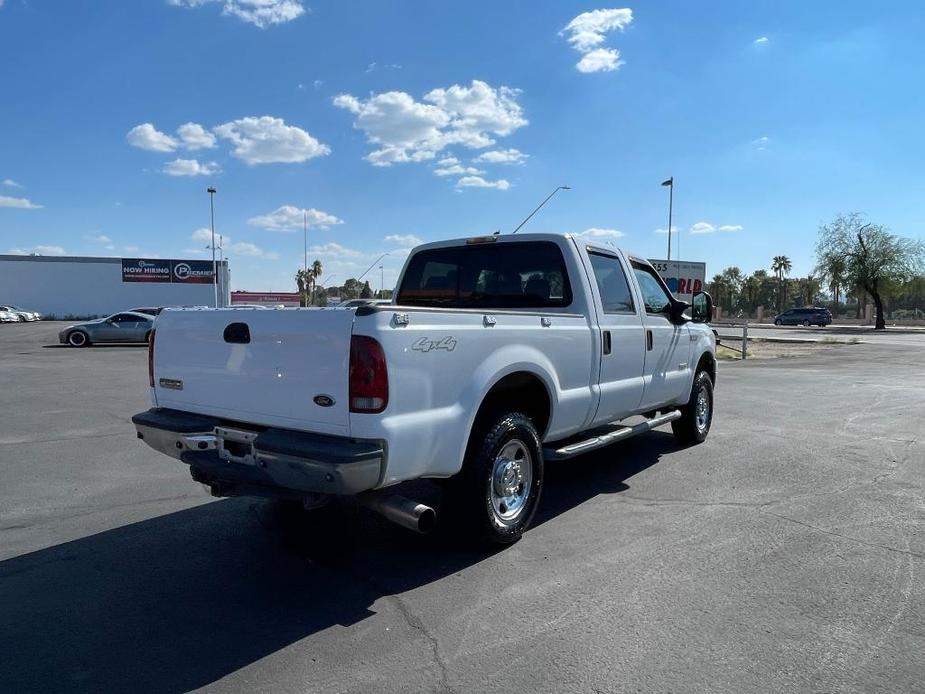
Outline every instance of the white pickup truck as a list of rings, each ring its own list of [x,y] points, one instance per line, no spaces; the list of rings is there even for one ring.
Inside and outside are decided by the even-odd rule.
[[[217,309],[167,309],[158,316],[148,350],[152,409],[132,417],[139,437],[154,448],[189,465],[193,479],[209,486],[215,496],[261,496],[291,499],[311,508],[334,495],[357,495],[361,502],[405,526],[425,531],[436,519],[432,508],[392,493],[394,484],[420,478],[446,479],[461,527],[481,540],[503,544],[517,541],[529,524],[539,503],[546,460],[569,458],[668,423],[681,441],[702,442],[710,431],[716,375],[715,338],[709,326],[713,303],[705,292],[693,296],[692,305],[676,300],[647,260],[573,235],[525,234],[480,237],[425,244],[412,251],[400,275],[394,303],[354,307],[261,310]]]

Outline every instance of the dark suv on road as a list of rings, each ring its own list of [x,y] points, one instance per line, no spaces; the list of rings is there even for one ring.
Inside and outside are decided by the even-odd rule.
[[[822,327],[831,324],[832,320],[831,312],[825,308],[806,307],[808,308],[792,308],[776,316],[774,320],[774,325],[802,325],[807,326],[814,325],[818,325]]]

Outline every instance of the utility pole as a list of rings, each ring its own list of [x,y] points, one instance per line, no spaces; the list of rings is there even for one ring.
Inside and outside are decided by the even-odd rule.
[[[381,278],[380,283],[380,299],[384,299],[384,272],[383,265],[379,266]]]
[[[303,270],[307,273],[307,213],[303,208]]]
[[[218,309],[218,277],[215,252],[216,248],[215,243],[214,210],[214,195],[217,191],[214,187],[210,186],[207,190],[210,198],[210,215],[211,237],[212,259],[214,298],[214,307]]]

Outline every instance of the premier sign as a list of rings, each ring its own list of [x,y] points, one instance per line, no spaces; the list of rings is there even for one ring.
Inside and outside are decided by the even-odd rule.
[[[649,259],[653,266],[660,275],[677,298],[689,302],[694,293],[704,290],[706,270],[706,265],[702,262],[671,260],[665,260]]]
[[[210,284],[214,283],[212,261],[193,260],[148,259],[122,258],[122,282],[201,284]]]

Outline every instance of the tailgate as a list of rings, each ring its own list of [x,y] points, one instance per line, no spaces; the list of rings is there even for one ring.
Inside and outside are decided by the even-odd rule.
[[[337,434],[348,434],[348,367],[354,311],[314,309],[248,310],[166,310],[157,318],[154,357],[155,400],[158,406],[210,415],[247,423]]]

